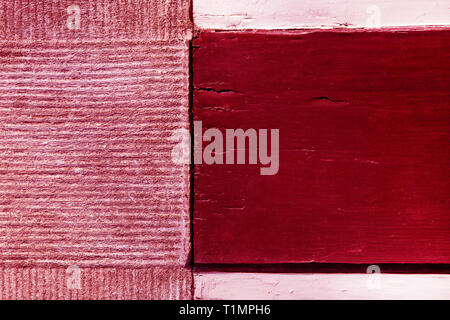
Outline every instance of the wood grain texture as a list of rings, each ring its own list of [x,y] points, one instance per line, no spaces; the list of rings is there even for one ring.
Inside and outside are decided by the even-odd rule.
[[[450,217],[449,213],[450,175],[450,105],[450,31],[436,31],[384,32],[239,32],[202,33],[194,42],[194,118],[203,121],[203,128],[280,129],[280,169],[276,176],[259,176],[259,165],[196,165],[195,172],[194,238],[196,263],[304,263],[308,262],[339,263],[450,263]]]
[[[184,0],[128,0],[124,1],[108,0],[60,0],[56,1],[38,0],[2,0],[0,4],[0,40],[58,40],[62,41],[85,40],[123,40],[130,39],[153,40],[186,40],[191,38],[191,24],[189,18],[190,1]],[[80,22],[79,29],[68,29],[67,22],[71,15],[66,9],[74,4],[80,8]]]
[[[8,42],[1,45],[0,108],[1,184],[0,241],[2,248],[0,259],[3,264],[24,265],[43,263],[84,266],[151,265],[184,265],[188,259],[189,245],[189,217],[188,208],[189,182],[187,166],[173,164],[170,152],[175,143],[170,141],[172,131],[188,127],[188,103],[187,44],[174,42],[126,42],[68,45],[45,43],[22,44]]]
[[[192,271],[179,267],[152,267],[135,269],[131,268],[80,268],[80,287],[72,288],[67,285],[70,275],[65,268],[48,268],[44,267],[22,268],[8,268],[0,267],[0,299],[5,300],[171,300],[175,299],[180,300],[192,299]]]
[[[416,275],[382,274],[375,280],[367,274],[285,274],[253,273],[218,273],[196,273],[194,277],[195,285],[195,298],[199,300],[215,299],[224,300],[330,300],[367,300],[378,299],[385,300],[421,300],[450,299],[450,275]]]
[[[338,0],[279,0],[275,1],[265,0],[194,0],[194,20],[197,27],[204,29],[224,29],[231,30],[254,29],[281,29],[316,28],[350,28],[363,27],[367,28],[380,27],[389,27],[429,25],[450,25],[450,6],[448,0],[348,0],[344,1]]]
[[[0,2],[0,268],[0,299],[11,299],[19,296],[34,299],[97,298],[101,299],[140,298],[190,298],[191,290],[187,280],[191,271],[183,269],[190,259],[189,200],[189,167],[172,162],[171,151],[177,142],[171,139],[174,130],[189,129],[188,103],[189,93],[189,2],[182,0],[79,1],[8,1]],[[73,295],[65,289],[62,277],[69,266],[80,267],[88,290]],[[69,28],[67,22],[69,5],[78,5],[80,9],[80,25]]]

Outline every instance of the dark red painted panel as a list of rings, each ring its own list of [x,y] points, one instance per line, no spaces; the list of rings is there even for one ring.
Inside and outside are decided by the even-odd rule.
[[[202,33],[194,42],[194,119],[203,121],[203,128],[280,129],[280,167],[277,176],[260,176],[260,165],[195,165],[194,243],[196,263],[302,263],[306,262],[353,263],[450,263],[449,165],[450,161],[450,30],[401,32],[338,32],[334,31],[277,33]]]

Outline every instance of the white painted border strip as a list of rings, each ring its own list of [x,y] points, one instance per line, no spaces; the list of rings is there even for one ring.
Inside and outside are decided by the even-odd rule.
[[[278,29],[323,28],[348,27],[353,28],[401,27],[410,26],[443,26],[450,25],[450,0],[300,0],[194,0],[194,21],[197,27],[203,29],[221,29],[225,30],[258,29],[273,30]]]
[[[363,274],[290,274],[256,273],[211,273],[198,273],[194,274],[195,288],[195,299],[242,300],[272,300],[277,299],[290,300],[313,299],[338,300],[355,299],[360,300],[383,299],[413,299],[441,299],[450,300],[450,275],[432,274],[377,274],[373,275]]]

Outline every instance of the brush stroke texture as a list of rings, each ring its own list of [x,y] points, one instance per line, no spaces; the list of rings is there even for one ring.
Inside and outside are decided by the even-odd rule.
[[[281,32],[203,33],[194,42],[194,118],[203,121],[203,128],[280,129],[280,170],[277,176],[259,176],[259,166],[243,165],[197,165],[195,169],[195,204],[194,222],[196,263],[299,263],[312,262],[335,263],[450,263],[450,183],[450,103],[450,31],[385,32]]]

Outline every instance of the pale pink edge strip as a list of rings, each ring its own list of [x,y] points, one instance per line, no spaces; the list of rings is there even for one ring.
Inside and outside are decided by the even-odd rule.
[[[311,300],[347,300],[351,299],[362,300],[390,300],[395,299],[404,300],[409,299],[413,300],[420,299],[439,299],[450,300],[450,275],[440,274],[379,274],[375,275],[363,274],[295,274],[263,273],[240,273],[207,272],[194,274],[195,291],[194,298],[198,300]]]

